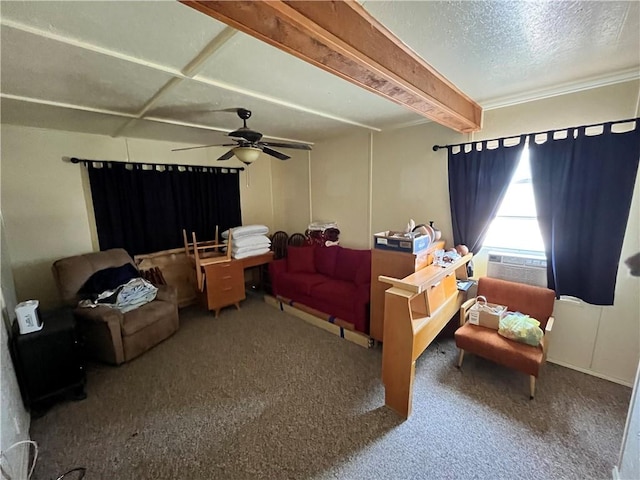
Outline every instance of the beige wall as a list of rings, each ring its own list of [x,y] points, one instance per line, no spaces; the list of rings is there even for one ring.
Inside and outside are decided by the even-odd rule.
[[[639,86],[639,82],[635,81],[485,112],[483,131],[474,136],[457,134],[437,124],[431,123],[373,134],[372,147],[366,133],[325,141],[314,150],[311,162],[312,216],[338,220],[341,231],[341,243],[348,246],[364,247],[370,245],[373,233],[389,229],[403,229],[411,217],[420,224],[432,220],[442,231],[444,239],[451,245],[452,233],[448,193],[446,149],[434,153],[431,146],[464,142],[473,139],[489,139],[517,134],[635,117]],[[630,278],[623,265],[618,276],[615,307],[600,307],[565,301],[556,302],[556,324],[549,355],[550,360],[589,373],[631,385],[640,354],[639,320],[640,315],[640,279]],[[637,182],[623,249],[623,259],[640,249],[640,228],[639,187]],[[475,258],[476,274],[483,275],[486,271],[486,253],[482,252]],[[371,225],[365,237],[366,226],[363,221],[371,211]],[[364,179],[371,174],[371,190],[366,190]],[[367,172],[367,154],[371,152],[370,168]]]
[[[86,172],[83,166],[63,161],[63,157],[143,162],[211,165],[224,149],[198,149],[185,152],[170,152],[179,145],[173,143],[136,139],[111,138],[105,136],[2,125],[1,201],[0,205],[5,221],[7,241],[11,257],[18,301],[37,297],[44,308],[50,308],[60,303],[50,270],[53,261],[62,257],[96,250],[95,231]],[[241,199],[244,224],[261,223],[273,228],[270,169],[268,161],[255,163],[240,175]],[[243,166],[236,160],[231,160],[224,166],[235,167]]]
[[[340,243],[348,247],[357,248],[369,248],[370,214],[370,146],[371,138],[368,132],[359,132],[355,134],[323,142],[315,146],[311,158],[311,211],[314,222],[336,221],[340,230]]]
[[[435,143],[441,145],[465,141],[467,137],[434,123],[429,123],[399,130],[393,130],[374,135],[373,164],[373,234],[385,230],[403,230],[411,218],[418,224],[427,224],[431,221],[441,230],[443,238],[449,245],[452,241],[451,222],[449,203],[446,156],[443,150],[434,153],[432,148]]]
[[[15,320],[15,307],[17,303],[11,267],[10,257],[5,239],[4,222],[0,214],[0,266],[1,270],[0,315],[2,319],[0,327],[0,403],[1,407],[0,422],[0,451],[5,452],[15,443],[29,439],[29,433],[30,417],[24,406],[9,349],[9,338],[8,331]],[[16,478],[27,478],[28,444],[16,447],[7,454],[6,463],[3,459],[3,465],[9,464]]]
[[[273,208],[274,224],[274,231],[281,230],[291,234],[297,232],[304,233],[310,221],[310,192],[309,175],[310,153],[306,151],[296,151],[288,150],[287,154],[292,157],[288,161],[281,161],[273,158],[270,163],[272,179],[273,202],[269,205]]]
[[[311,154],[297,151],[290,161],[258,161],[241,178],[243,223],[265,223],[273,230],[304,231],[310,221],[338,221],[341,244],[356,248],[370,248],[373,232],[403,228],[411,217],[419,224],[433,220],[450,244],[452,239],[447,180],[447,155],[445,150],[433,152],[432,145],[464,142],[472,139],[432,123],[378,133],[360,132],[318,143]],[[52,260],[63,256],[92,250],[92,221],[89,214],[81,167],[63,163],[60,157],[71,155],[88,158],[127,159],[127,144],[130,160],[179,163],[209,163],[222,152],[207,149],[190,151],[178,161],[169,152],[172,144],[142,140],[124,140],[92,135],[2,126],[2,203],[19,299],[34,297],[52,303],[57,297],[49,271]],[[628,277],[624,268],[619,273],[615,306],[602,308],[557,301],[555,330],[549,359],[590,373],[630,384],[640,355],[638,320],[639,315],[640,280]],[[635,81],[485,112],[483,132],[475,134],[475,139],[493,138],[528,132],[634,117],[640,82]],[[623,257],[640,249],[640,194],[637,187],[624,245]],[[480,255],[476,259],[476,272],[482,274],[486,268],[486,256]]]
[[[640,356],[640,279],[630,277],[627,269],[622,263],[627,257],[640,250],[640,180],[637,177],[616,285],[615,305],[610,307],[598,307],[579,302],[567,300],[556,301],[555,313],[557,321],[548,360],[631,385],[633,380]],[[515,134],[638,117],[637,104],[640,82],[634,81],[529,103],[517,106],[489,111],[485,115],[485,125],[481,133],[475,135],[475,139],[486,139]],[[476,257],[477,275],[486,273],[486,251]]]

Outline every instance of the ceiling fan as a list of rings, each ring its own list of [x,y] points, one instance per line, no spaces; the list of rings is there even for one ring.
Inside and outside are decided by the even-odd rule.
[[[217,144],[174,149],[171,151],[180,151],[217,146],[223,146],[234,147],[217,159],[219,161],[228,160],[235,155],[240,161],[248,165],[254,162],[262,152],[281,160],[286,160],[291,157],[269,147],[285,148],[303,150],[311,150],[310,146],[306,144],[285,142],[271,142],[261,141],[263,134],[247,127],[247,119],[251,118],[252,112],[244,108],[234,108],[222,111],[236,112],[239,118],[243,120],[243,126],[227,134],[237,143],[231,144]]]

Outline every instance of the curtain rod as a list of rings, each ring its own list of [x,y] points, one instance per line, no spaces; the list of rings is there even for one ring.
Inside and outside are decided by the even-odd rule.
[[[640,117],[607,122],[601,122],[593,124],[571,127],[534,132],[523,134],[518,134],[510,136],[497,138],[493,139],[472,141],[458,144],[444,145],[445,146],[435,145],[432,147],[434,152],[440,150],[438,149],[461,147],[479,142],[489,142],[498,141],[525,136],[535,136],[541,134],[553,134],[561,131],[599,126],[607,124],[615,124],[633,122],[633,121],[638,122]]]
[[[222,169],[243,171],[246,169],[243,167],[229,167],[215,166],[193,165],[167,164],[160,163],[160,164],[153,163],[137,162],[118,161],[104,160],[99,160],[81,159],[74,157],[70,157],[69,161],[74,164],[82,163],[86,166],[88,162],[108,163],[112,163],[134,165],[150,165],[155,167],[158,166],[168,167],[183,168],[187,169],[192,168],[201,168]]]

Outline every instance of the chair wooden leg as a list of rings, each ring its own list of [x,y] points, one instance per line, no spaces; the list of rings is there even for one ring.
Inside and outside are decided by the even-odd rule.
[[[535,391],[536,377],[532,375],[530,375],[530,398],[531,400],[534,399]]]
[[[459,357],[457,367],[458,368],[460,369],[462,365],[464,357],[464,350],[460,349]]]

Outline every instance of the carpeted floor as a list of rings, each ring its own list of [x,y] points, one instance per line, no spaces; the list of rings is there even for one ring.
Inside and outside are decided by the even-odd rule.
[[[41,448],[33,479],[49,480],[74,467],[87,467],[86,479],[439,479],[606,479],[617,461],[631,389],[548,363],[539,381],[536,400],[528,401],[528,377],[468,355],[462,373],[455,368],[457,353],[453,339],[443,339],[428,348],[417,363],[412,416],[405,422],[384,407],[384,390],[380,379],[381,347],[366,350],[268,306],[255,296],[242,303],[242,310],[224,309],[218,320],[194,306],[181,311],[181,328],[174,336],[132,362],[118,367],[89,365],[86,401],[57,403],[45,416],[32,420],[31,437]]]

